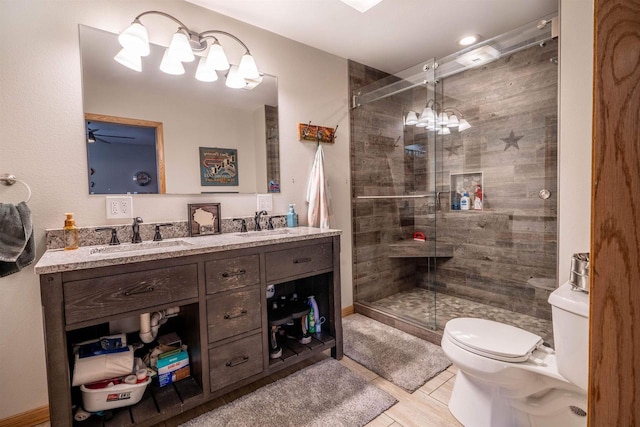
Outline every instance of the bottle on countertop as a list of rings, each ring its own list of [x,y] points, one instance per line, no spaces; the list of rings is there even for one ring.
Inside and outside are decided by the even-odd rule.
[[[66,250],[75,250],[79,248],[79,233],[78,229],[75,224],[75,220],[73,217],[73,213],[65,213],[66,217],[63,230],[65,247],[63,248]]]
[[[460,200],[460,209],[463,210],[469,210],[470,208],[470,199],[466,191],[465,191],[462,196]]]
[[[297,214],[294,209],[295,204],[289,204],[289,211],[287,215],[287,227],[297,227],[298,225],[298,219]]]

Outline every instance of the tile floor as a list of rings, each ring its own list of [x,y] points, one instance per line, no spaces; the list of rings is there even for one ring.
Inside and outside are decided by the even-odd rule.
[[[512,325],[536,334],[540,336],[551,345],[553,345],[552,324],[551,320],[546,320],[453,296],[439,293],[435,297],[435,313],[434,309],[434,292],[417,287],[407,291],[401,292],[379,300],[367,303],[371,306],[408,319],[427,325],[433,325],[435,319],[437,330],[443,330],[447,320],[458,317],[478,317]]]
[[[426,383],[420,388],[414,392],[410,393],[388,381],[354,361],[345,356],[340,362],[345,366],[368,381],[396,398],[398,402],[382,414],[370,422],[367,427],[445,427],[462,426],[449,412],[447,405],[451,394],[457,370],[453,365]],[[47,422],[34,427],[50,427],[50,423]]]

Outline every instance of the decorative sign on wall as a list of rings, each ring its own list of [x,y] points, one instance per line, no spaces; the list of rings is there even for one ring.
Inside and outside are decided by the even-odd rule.
[[[200,173],[202,186],[238,186],[238,168],[237,149],[235,149],[199,147],[200,159]]]
[[[217,234],[221,233],[220,223],[221,223],[220,203],[201,203],[199,204],[188,204],[188,223],[189,235],[191,237],[204,235]]]
[[[298,141],[311,141],[325,143],[335,143],[335,139],[336,137],[335,133],[338,126],[334,128],[325,127],[311,124],[311,121],[307,124],[299,123],[298,126]]]

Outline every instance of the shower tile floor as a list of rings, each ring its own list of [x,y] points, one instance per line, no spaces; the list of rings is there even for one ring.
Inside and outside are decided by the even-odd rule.
[[[541,336],[548,343],[553,346],[552,324],[551,320],[546,320],[453,296],[439,293],[435,297],[435,314],[433,305],[434,292],[420,288],[413,288],[373,302],[368,302],[370,306],[400,317],[416,322],[430,328],[436,315],[436,329],[442,331],[447,321],[457,317],[470,317],[487,319],[515,326]]]

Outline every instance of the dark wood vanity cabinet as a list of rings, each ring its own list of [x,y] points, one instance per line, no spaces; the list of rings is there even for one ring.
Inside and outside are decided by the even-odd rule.
[[[153,425],[233,390],[328,349],[335,358],[342,358],[342,342],[339,257],[340,251],[339,235],[282,243],[275,243],[180,257],[41,275],[41,290],[44,320],[50,413],[52,426],[85,425]],[[76,387],[71,387],[71,374],[73,370],[71,344],[109,334],[109,322],[137,317],[141,314],[178,306],[181,312],[168,327],[170,332],[176,332],[188,346],[191,377],[162,388],[154,382],[148,386],[143,398],[137,405],[113,410],[113,416],[107,424],[101,417],[93,416],[86,421],[74,422],[72,408],[81,404],[81,395]],[[276,298],[295,293],[301,298],[314,295],[325,322],[322,326],[322,333],[314,335],[311,343],[304,345],[292,339],[284,340],[282,357],[273,360],[269,356],[269,331],[266,287],[275,284]],[[160,335],[167,332],[162,325]]]

